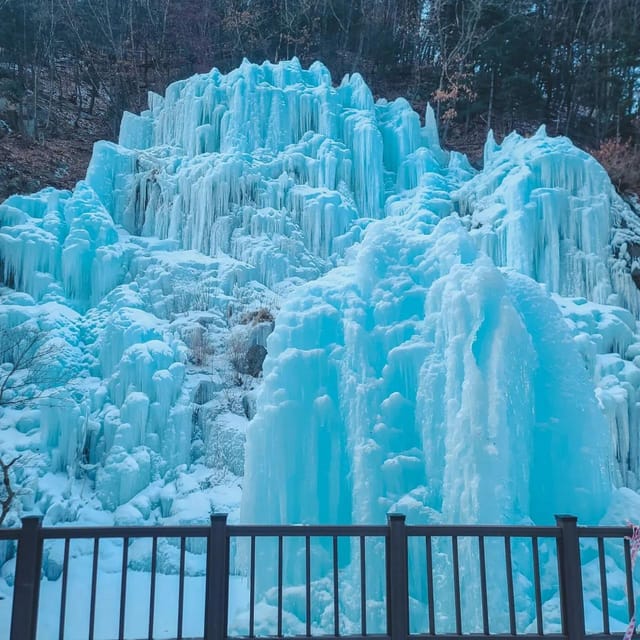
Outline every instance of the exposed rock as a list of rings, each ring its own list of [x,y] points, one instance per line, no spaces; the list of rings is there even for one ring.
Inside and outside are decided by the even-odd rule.
[[[256,413],[257,408],[255,392],[251,391],[243,396],[242,401],[242,405],[245,415],[248,420],[252,420]]]
[[[262,371],[262,366],[267,353],[267,351],[265,347],[259,344],[254,344],[248,349],[244,363],[244,369],[239,372],[248,374],[254,377],[258,377]]]
[[[194,394],[193,401],[196,404],[201,405],[205,404],[213,399],[216,393],[220,392],[222,385],[212,380],[203,380],[198,385]]]

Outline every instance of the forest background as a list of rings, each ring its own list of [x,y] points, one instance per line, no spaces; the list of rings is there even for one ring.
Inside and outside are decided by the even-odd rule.
[[[144,110],[149,89],[161,93],[169,82],[217,67],[226,73],[245,57],[257,62],[299,57],[304,66],[319,58],[330,70],[335,83],[346,73],[361,72],[376,97],[406,97],[421,114],[429,100],[436,110],[443,145],[467,153],[476,167],[482,164],[482,146],[490,128],[498,140],[513,129],[528,136],[543,122],[550,133],[566,135],[600,159],[621,192],[640,193],[640,2],[636,0],[275,0],[0,0],[0,200],[14,192],[30,192],[48,185],[69,188],[83,177],[94,140],[116,138],[122,110]]]

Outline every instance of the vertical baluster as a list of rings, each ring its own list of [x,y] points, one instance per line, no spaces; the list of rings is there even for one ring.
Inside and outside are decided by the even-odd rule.
[[[480,565],[481,597],[482,616],[483,624],[483,633],[488,636],[490,632],[489,627],[488,604],[487,582],[486,567],[485,540],[484,536],[478,536],[479,556]]]
[[[624,545],[625,570],[626,574],[626,585],[629,619],[634,615],[634,603],[635,602],[633,585],[633,574],[630,550],[630,542],[628,538],[624,538]]]
[[[537,626],[537,632],[540,636],[544,633],[541,586],[541,580],[539,556],[538,539],[537,537],[532,537],[532,544],[534,576],[535,599]]]
[[[311,636],[311,575],[310,552],[310,536],[305,536],[305,567],[306,579],[305,583],[306,591],[306,636]]]
[[[119,640],[124,640],[125,615],[126,611],[126,595],[127,579],[128,557],[128,548],[129,538],[125,537],[123,540],[122,569],[121,581],[120,600],[119,629],[118,636]]]
[[[153,640],[154,634],[155,597],[156,583],[157,559],[157,549],[158,539],[155,535],[152,540],[151,563],[150,588],[149,619],[148,640]]]
[[[338,557],[338,537],[334,535],[333,538],[333,591],[334,613],[334,635],[339,636],[339,580]]]
[[[365,540],[365,536],[360,536],[359,540],[360,544],[360,568],[361,594],[361,632],[363,636],[367,636],[367,623],[366,616],[367,612],[366,603],[366,559]]]
[[[179,578],[178,609],[177,632],[177,640],[182,640],[183,634],[183,624],[184,602],[184,591],[185,569],[185,561],[186,541],[186,537],[180,537],[180,555]]]
[[[249,621],[249,636],[254,638],[255,610],[255,564],[256,540],[255,536],[251,536],[250,541],[250,607],[249,612],[250,616]]]
[[[277,633],[278,637],[282,637],[283,633],[282,624],[283,591],[283,537],[281,534],[278,538],[278,601],[277,624]]]
[[[426,536],[426,559],[427,577],[428,599],[429,635],[435,635],[435,604],[434,591],[433,568],[432,541],[432,537],[429,535]]]
[[[69,567],[70,538],[66,538],[64,541],[64,550],[63,561],[62,576],[61,593],[60,612],[59,635],[59,640],[64,640],[66,609],[67,590]]]
[[[516,635],[515,601],[514,594],[513,571],[511,552],[511,539],[509,536],[505,536],[504,540],[505,550],[505,562],[507,582],[509,615],[510,631],[511,635]]]
[[[603,631],[606,635],[610,633],[609,623],[608,600],[608,594],[605,557],[604,548],[604,538],[597,538],[599,564],[600,584],[602,608],[603,626]]]
[[[453,567],[454,589],[455,616],[456,632],[457,636],[462,634],[461,598],[460,589],[459,561],[458,552],[458,540],[457,536],[452,536],[452,549]]]
[[[89,632],[88,636],[89,640],[93,640],[94,638],[96,603],[97,574],[99,554],[99,538],[94,538],[92,565],[91,587],[90,604]]]

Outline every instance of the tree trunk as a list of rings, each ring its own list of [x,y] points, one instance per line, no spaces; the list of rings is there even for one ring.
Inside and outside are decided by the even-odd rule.
[[[491,70],[490,89],[488,107],[487,130],[490,130],[492,126],[492,118],[494,95],[495,73],[493,67]]]

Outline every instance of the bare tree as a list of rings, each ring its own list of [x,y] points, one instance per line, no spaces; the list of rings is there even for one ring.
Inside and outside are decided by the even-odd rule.
[[[55,364],[54,359],[60,352],[59,345],[51,339],[48,333],[36,327],[20,324],[18,327],[0,329],[0,406],[23,406],[38,399],[45,397],[52,388],[66,382],[66,375]],[[5,521],[20,490],[16,489],[13,483],[12,471],[22,456],[17,456],[7,461],[0,455],[0,527]]]
[[[0,468],[2,475],[2,484],[0,487],[0,527],[3,524],[12,507],[12,504],[17,493],[13,486],[10,472],[13,465],[19,461],[20,456],[17,456],[7,463],[0,458]]]
[[[54,358],[59,352],[59,345],[52,341],[46,332],[31,326],[22,325],[9,329],[0,329],[0,406],[13,405],[23,405],[28,402],[42,397],[53,387],[65,382],[64,375],[56,368],[52,367]]]

